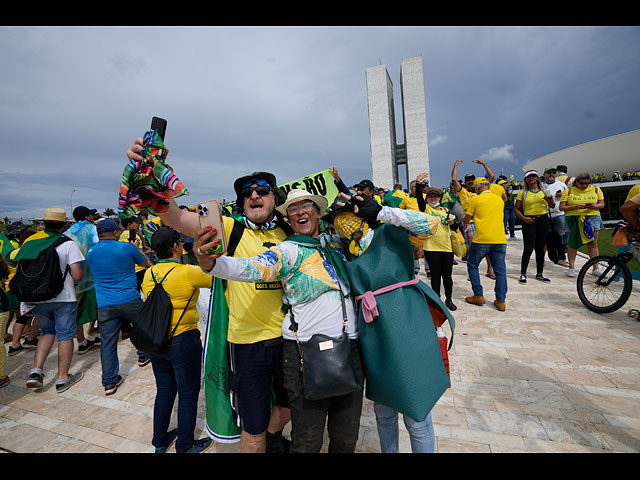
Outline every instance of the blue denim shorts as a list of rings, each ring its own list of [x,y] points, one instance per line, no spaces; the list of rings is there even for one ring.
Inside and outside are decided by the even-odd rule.
[[[551,231],[559,235],[563,235],[568,229],[566,220],[565,215],[558,215],[550,218],[551,222]]]
[[[77,336],[76,324],[77,306],[77,302],[52,302],[48,303],[40,303],[36,305],[32,311],[33,315],[37,318],[39,328],[41,329],[43,335],[57,335],[59,341],[74,340]]]
[[[591,225],[593,231],[596,231],[604,229],[604,225],[602,219],[600,215],[586,215],[586,217],[589,221]]]

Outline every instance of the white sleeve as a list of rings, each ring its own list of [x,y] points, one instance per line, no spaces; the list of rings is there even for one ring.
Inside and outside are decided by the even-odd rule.
[[[66,247],[66,254],[67,264],[70,265],[84,261],[85,259],[79,247],[76,242],[72,241],[67,241],[60,246],[62,247]]]
[[[409,210],[384,206],[378,214],[377,220],[385,223],[389,223],[395,226],[402,227],[415,234],[426,234],[433,235],[439,223],[439,219],[433,216],[413,210]]]

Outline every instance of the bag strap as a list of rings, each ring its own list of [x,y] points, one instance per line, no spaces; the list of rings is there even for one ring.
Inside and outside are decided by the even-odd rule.
[[[196,290],[194,289],[181,314],[178,321],[168,337],[172,337],[181,321],[185,313],[186,312],[190,302],[194,295]]]
[[[164,281],[168,275],[172,270],[176,268],[177,267],[172,267],[164,276],[160,282],[157,282],[154,274],[152,270],[150,270],[151,275],[154,282],[156,286],[164,282]]]
[[[348,324],[348,320],[345,302],[344,296],[340,288],[339,290],[340,298],[341,298],[341,302],[343,317],[343,332],[347,334],[348,328],[347,330]],[[299,343],[297,335],[298,325],[294,318],[293,309],[291,305],[288,310],[290,317],[290,325],[289,329],[293,332],[296,339]]]
[[[233,256],[241,238],[244,232],[245,226],[239,221],[234,219],[234,224],[232,229],[227,247],[227,256],[231,257]]]

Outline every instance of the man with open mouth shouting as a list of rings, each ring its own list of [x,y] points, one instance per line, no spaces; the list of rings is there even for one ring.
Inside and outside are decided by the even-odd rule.
[[[281,282],[257,282],[249,283],[230,281],[223,286],[228,308],[219,313],[214,306],[213,318],[228,317],[227,335],[229,372],[227,381],[226,368],[222,366],[212,374],[205,363],[205,396],[207,400],[207,426],[210,435],[219,441],[234,441],[228,433],[234,425],[227,426],[225,410],[229,401],[227,387],[231,389],[231,405],[234,423],[241,427],[240,440],[240,452],[287,452],[289,447],[288,441],[280,434],[290,418],[287,400],[282,384],[282,338],[281,327],[284,315],[281,310],[283,289]],[[237,197],[234,215],[223,217],[227,245],[236,244],[235,256],[258,256],[269,247],[283,241],[292,230],[276,211],[276,207],[284,202],[285,194],[278,188],[275,176],[267,172],[256,172],[238,179],[233,183]],[[188,236],[195,237],[200,227],[198,213],[180,209],[174,200],[169,200],[170,208],[161,217],[163,223]],[[127,152],[128,159],[137,159],[142,148],[142,139],[137,139]],[[216,358],[214,363],[226,363],[227,358]],[[275,405],[271,405],[272,391],[275,392]],[[221,354],[227,355],[227,348],[220,348]],[[216,288],[223,285],[217,278]],[[229,242],[232,234],[236,240]],[[224,411],[217,417],[219,409]]]

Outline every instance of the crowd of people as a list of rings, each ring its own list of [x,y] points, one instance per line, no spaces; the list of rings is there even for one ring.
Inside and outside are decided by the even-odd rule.
[[[333,171],[339,196],[332,200],[297,188],[284,194],[272,173],[258,172],[238,178],[233,185],[236,196],[234,211],[222,217],[227,253],[213,253],[220,241],[215,227],[202,228],[197,211],[169,199],[164,214],[151,218],[142,210],[139,216],[96,221],[96,210],[81,206],[73,211],[75,223],[70,226],[63,209],[47,208],[37,232],[20,222],[9,223],[1,246],[2,308],[0,324],[10,356],[35,347],[34,362],[25,386],[34,390],[44,386],[43,368],[57,336],[58,352],[57,392],[64,392],[83,379],[82,372],[69,372],[76,341],[80,356],[99,346],[104,395],[113,396],[123,382],[117,351],[118,340],[128,338],[151,292],[161,284],[171,301],[170,342],[160,354],[137,350],[139,367],[151,365],[156,383],[152,443],[159,454],[175,443],[176,452],[204,453],[214,443],[211,437],[195,438],[198,399],[203,381],[203,343],[196,304],[201,288],[225,296],[212,310],[212,321],[224,324],[224,348],[215,353],[229,368],[219,400],[238,429],[241,452],[320,452],[326,425],[329,436],[329,452],[355,452],[364,392],[373,401],[382,452],[398,452],[398,416],[402,412],[414,452],[435,452],[435,436],[430,410],[450,385],[438,329],[449,320],[453,340],[454,321],[453,266],[465,261],[471,294],[463,299],[471,305],[486,304],[479,265],[486,259],[486,275],[495,281],[493,306],[499,311],[507,310],[506,250],[509,241],[515,240],[515,217],[521,221],[523,247],[519,283],[526,283],[531,255],[535,255],[536,281],[550,282],[544,274],[545,256],[575,277],[576,251],[586,244],[590,258],[598,255],[597,238],[603,224],[599,211],[604,207],[603,193],[586,172],[570,178],[562,166],[526,172],[522,182],[494,173],[484,160],[472,160],[485,169],[485,176],[458,175],[462,159],[454,162],[449,187],[430,186],[428,174],[421,174],[404,190],[400,183],[387,190],[366,179],[347,187],[334,167]],[[45,300],[24,300],[18,287],[19,269],[53,248],[63,285]],[[340,368],[324,369],[312,376],[317,345],[340,359]],[[0,353],[0,388],[9,384],[4,348]],[[140,159],[144,141],[138,138],[127,152],[129,159]],[[176,397],[178,402],[177,428],[169,429]],[[632,189],[628,203],[640,205],[640,195]],[[417,280],[422,263],[430,285]],[[281,434],[288,422],[292,424],[290,441]],[[407,318],[406,326],[398,326],[396,318]]]

